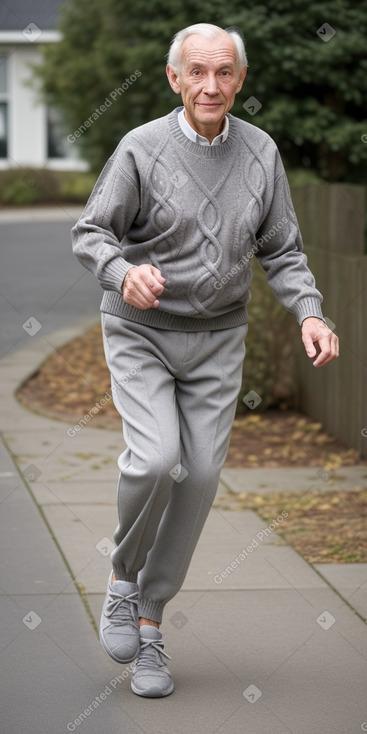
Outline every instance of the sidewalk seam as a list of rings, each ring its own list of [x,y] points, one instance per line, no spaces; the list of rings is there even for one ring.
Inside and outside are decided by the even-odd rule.
[[[312,566],[312,564],[308,564],[311,565],[316,574],[327,584],[330,588],[349,608],[367,627],[367,621],[351,604],[338,590],[320,571]]]

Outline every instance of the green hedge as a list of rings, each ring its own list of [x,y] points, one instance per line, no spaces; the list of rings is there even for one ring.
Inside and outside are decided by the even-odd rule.
[[[85,203],[88,198],[96,179],[95,175],[88,172],[55,171],[47,169],[21,168],[0,171],[0,204],[8,206],[24,206],[37,204],[66,203]]]
[[[246,339],[246,355],[244,361],[242,386],[238,401],[237,413],[248,413],[252,410],[243,403],[243,397],[253,389],[263,400],[253,412],[262,411],[269,407],[286,408],[292,408],[295,402],[294,371],[294,353],[303,348],[300,333],[300,329],[294,316],[287,311],[275,298],[267,283],[265,273],[254,258],[252,262],[253,272],[253,279],[251,287],[252,298],[248,306],[249,316],[249,327]]]

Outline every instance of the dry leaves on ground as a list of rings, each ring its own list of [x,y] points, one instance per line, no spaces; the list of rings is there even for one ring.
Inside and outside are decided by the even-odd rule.
[[[366,530],[367,508],[367,488],[357,488],[346,491],[326,491],[320,492],[313,490],[301,494],[288,492],[262,495],[229,492],[217,498],[213,506],[219,509],[228,509],[238,511],[253,509],[260,515],[266,525],[270,524],[284,511],[288,514],[281,524],[276,525],[276,531],[310,563],[332,562],[337,563],[367,562],[367,537]]]
[[[58,350],[42,364],[38,371],[17,391],[17,397],[23,405],[33,411],[75,425],[87,415],[88,427],[121,430],[121,420],[111,400],[110,375],[105,362],[100,324],[86,331],[83,336],[73,340]],[[359,458],[357,451],[347,449],[339,442],[324,432],[321,424],[296,411],[269,410],[264,413],[249,412],[236,418],[233,424],[230,445],[226,463],[226,467],[255,467],[312,466],[326,467],[331,464],[334,469],[341,465],[355,464]],[[109,397],[104,406],[97,407],[106,393]]]
[[[238,510],[255,509],[266,522],[271,522],[284,508],[289,514],[281,527],[284,538],[310,562],[331,561],[335,562],[360,561],[367,562],[367,540],[365,530],[367,495],[366,488],[347,492],[308,492],[303,496],[293,493],[268,494],[263,496],[231,493],[216,501],[216,506]],[[29,410],[67,422],[72,426],[88,415],[88,427],[121,430],[121,420],[110,398],[103,407],[95,409],[104,395],[111,397],[110,378],[104,357],[100,325],[96,325],[81,337],[74,340],[57,350],[17,392],[18,398]],[[328,472],[337,470],[340,466],[353,465],[359,460],[358,452],[348,449],[322,430],[322,425],[295,411],[269,410],[263,413],[250,412],[236,418],[233,425],[226,467],[261,467],[318,466]]]

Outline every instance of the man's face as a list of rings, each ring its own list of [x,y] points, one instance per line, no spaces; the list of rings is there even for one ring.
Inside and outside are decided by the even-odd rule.
[[[181,48],[181,68],[177,74],[171,65],[167,65],[167,73],[170,84],[173,90],[181,95],[185,110],[185,115],[188,122],[197,132],[211,140],[220,133],[225,115],[232,108],[236,94],[241,88],[247,72],[247,67],[238,70],[236,48],[232,39],[226,32],[212,39],[206,38],[201,35],[192,35],[185,39]]]

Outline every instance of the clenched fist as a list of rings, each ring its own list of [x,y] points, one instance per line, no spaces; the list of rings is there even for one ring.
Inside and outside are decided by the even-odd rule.
[[[159,305],[157,298],[163,292],[164,288],[165,279],[157,268],[149,264],[143,264],[143,265],[131,267],[124,279],[122,291],[124,300],[128,304],[140,309],[145,310],[152,308],[157,308]]]

